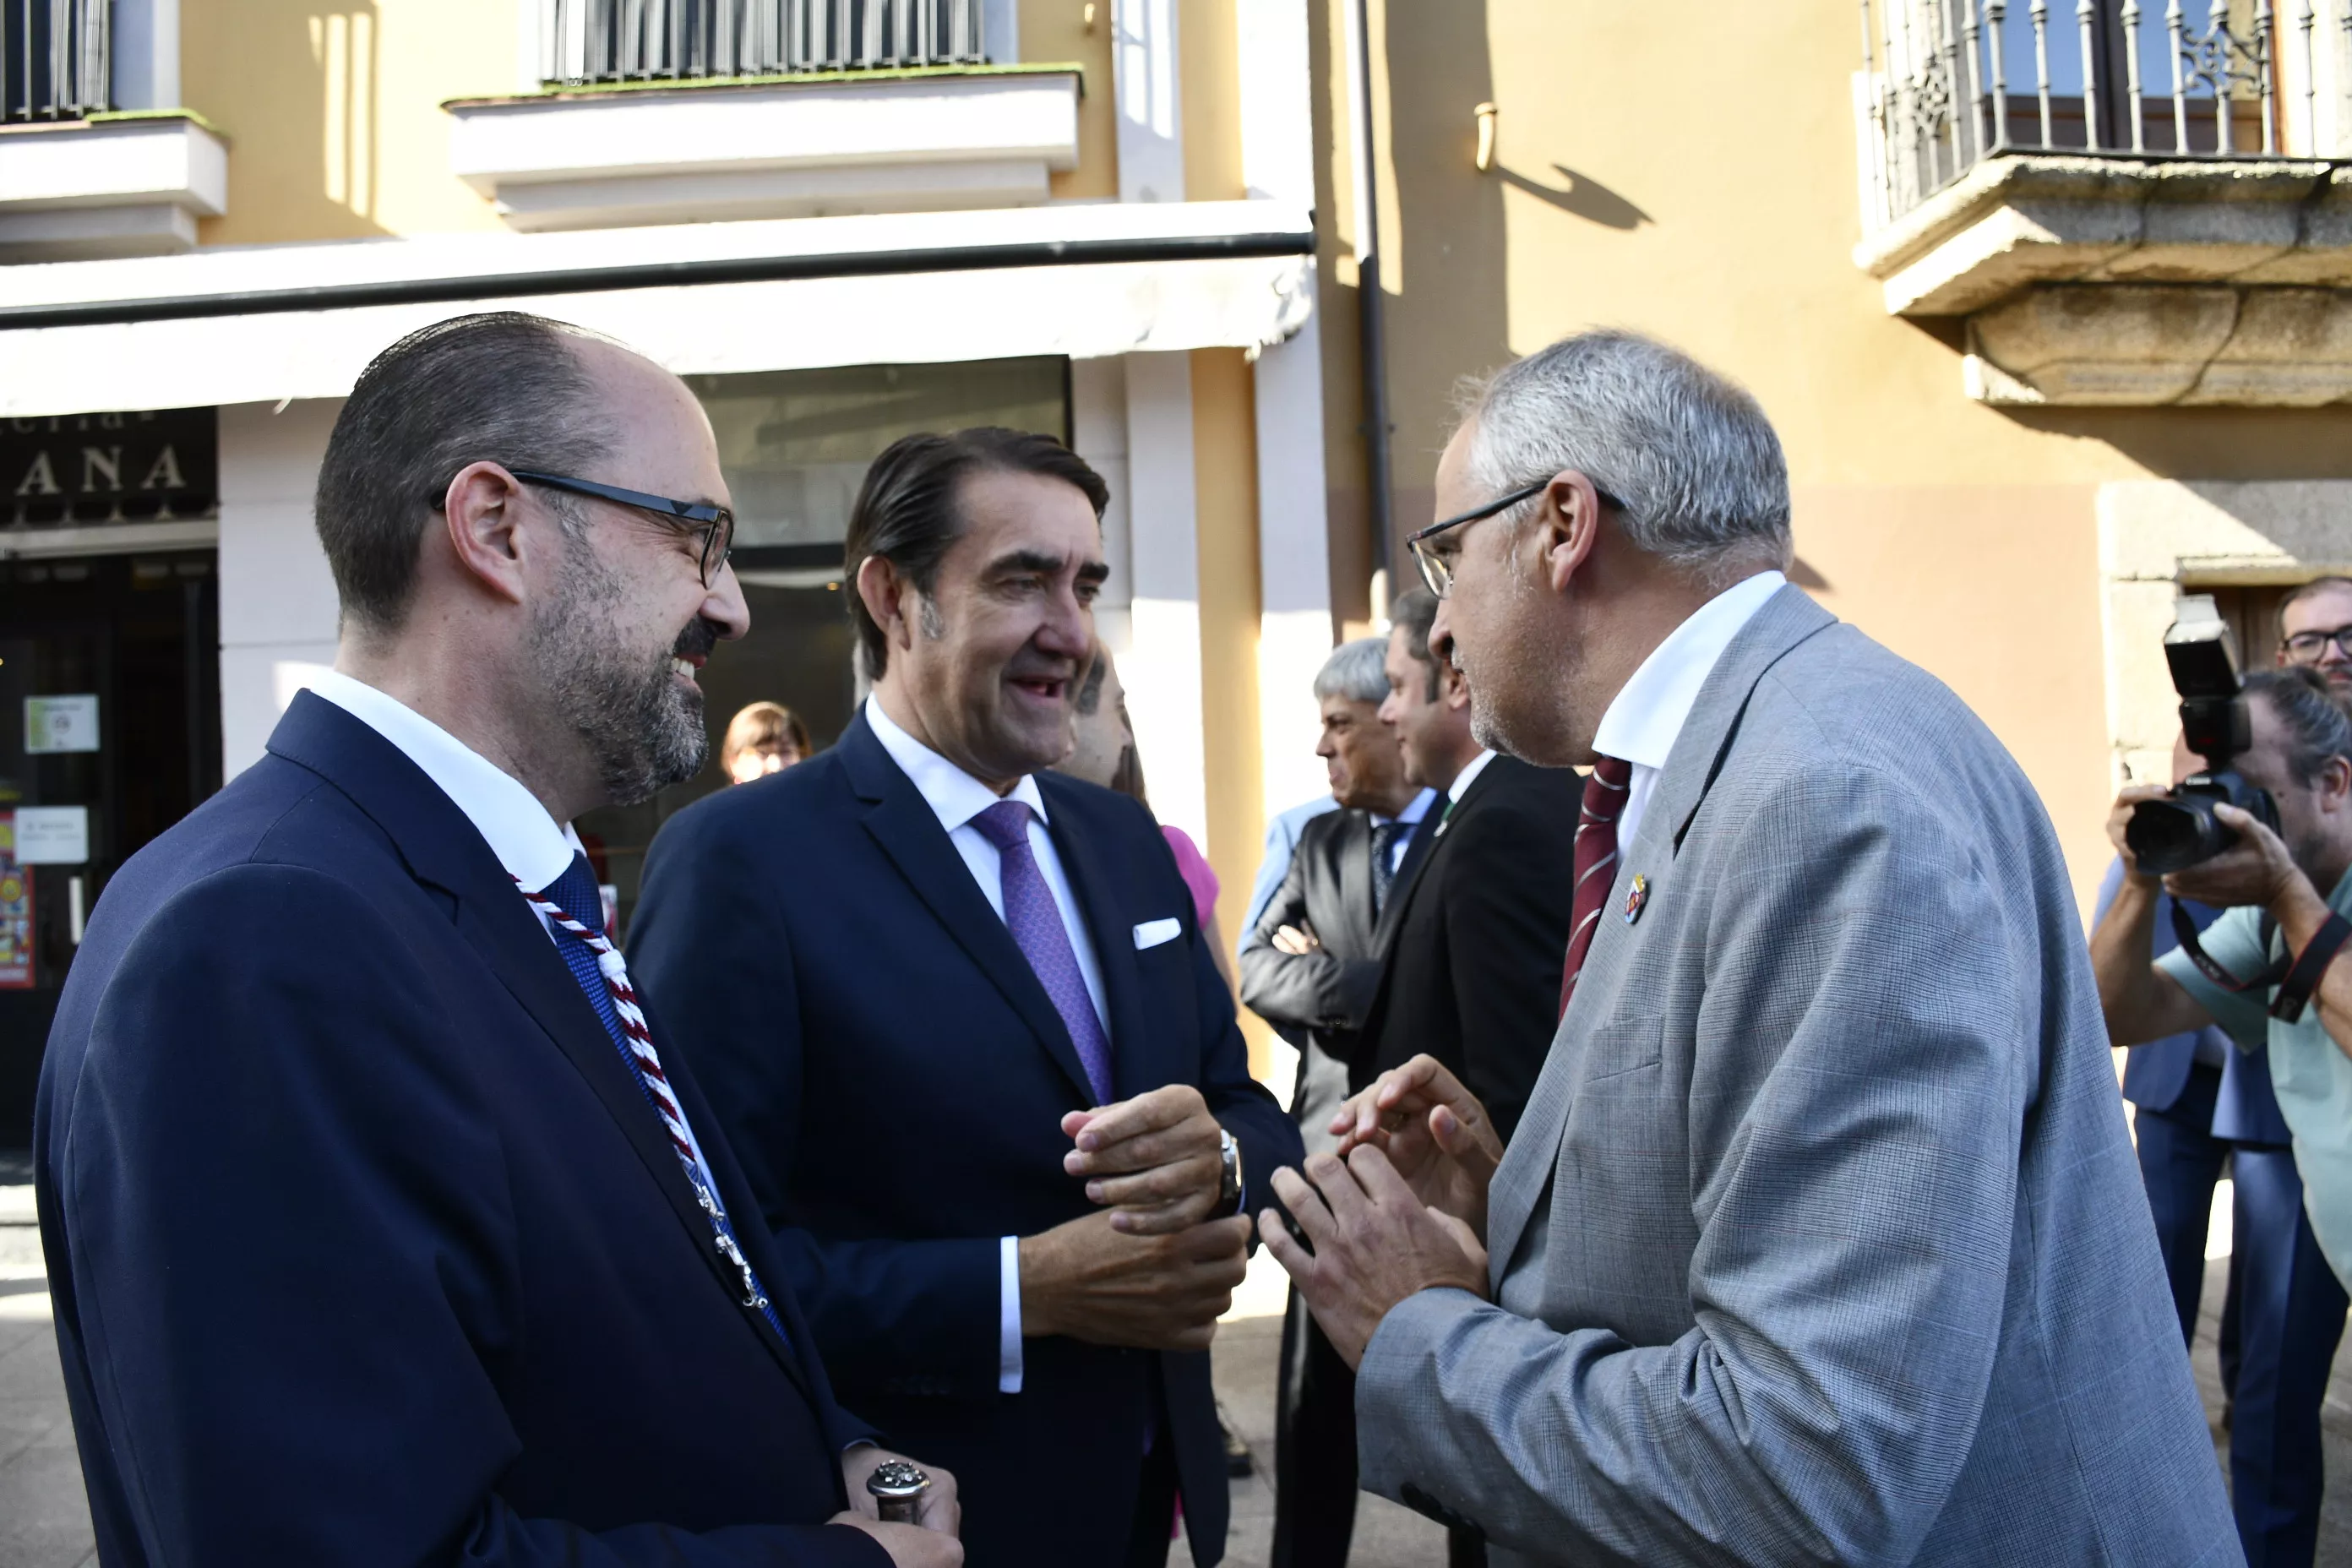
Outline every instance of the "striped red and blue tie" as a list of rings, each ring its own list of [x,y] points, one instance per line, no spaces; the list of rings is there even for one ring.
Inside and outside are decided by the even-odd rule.
[[[1618,858],[1617,823],[1627,799],[1632,764],[1623,759],[1600,756],[1587,779],[1575,841],[1573,862],[1574,886],[1571,934],[1566,952],[1559,998],[1559,1014],[1565,1015],[1612,887]]]

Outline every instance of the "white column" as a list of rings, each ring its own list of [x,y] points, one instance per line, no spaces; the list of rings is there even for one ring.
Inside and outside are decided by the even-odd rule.
[[[179,0],[114,0],[110,41],[112,98],[115,108],[122,110],[168,109],[181,107]]]
[[[1133,577],[1130,552],[1129,474],[1128,454],[1127,361],[1123,358],[1075,360],[1071,367],[1073,449],[1100,474],[1109,490],[1109,501],[1102,521],[1104,548],[1109,574],[1096,602],[1097,632],[1125,670],[1125,657],[1132,642]]]
[[[1255,365],[1261,604],[1258,668],[1265,807],[1269,816],[1328,791],[1327,776],[1313,751],[1320,726],[1311,681],[1332,646],[1319,321],[1311,313],[1296,337],[1261,352]],[[1251,198],[1314,204],[1311,89],[1306,0],[1254,0],[1236,8],[1244,179]]]
[[[1190,359],[1184,353],[1131,354],[1127,357],[1129,563],[1132,584],[1129,644],[1120,668],[1155,815],[1205,845],[1207,841],[1195,481]]]
[[[1328,792],[1328,777],[1314,750],[1319,732],[1318,707],[1311,689],[1314,678],[1333,646],[1328,548],[1319,321],[1312,315],[1296,337],[1260,354],[1255,368],[1261,608],[1258,656],[1259,699],[1265,805],[1268,816]]]
[[[270,404],[225,406],[219,416],[220,530],[219,540],[222,718],[224,775],[232,776],[261,757],[268,736],[293,696],[317,668],[332,664],[336,644],[338,595],[312,521],[317,474],[341,400],[304,400],[273,415]]]
[[[1181,202],[1186,198],[1180,99],[1176,0],[1112,0],[1115,92],[1120,201]]]

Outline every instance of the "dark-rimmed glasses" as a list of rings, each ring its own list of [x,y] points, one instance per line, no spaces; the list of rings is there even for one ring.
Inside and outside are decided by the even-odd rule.
[[[1426,542],[1452,530],[1485,519],[1544,493],[1553,481],[1549,478],[1504,495],[1476,509],[1434,523],[1410,535],[1406,542],[1429,591],[1441,600],[1449,596],[1453,584],[1453,556],[1442,556]],[[1598,500],[1622,513],[1626,508],[1610,493],[1595,489]]]
[[[511,476],[525,482],[625,505],[700,527],[703,536],[698,561],[702,584],[709,589],[730,558],[735,519],[729,509],[704,503],[688,502],[577,478],[513,468]]]
[[[2352,624],[2331,630],[2301,632],[2285,639],[2284,651],[2289,661],[2298,665],[2315,665],[2321,661],[2330,642],[2346,658],[2352,658]]]

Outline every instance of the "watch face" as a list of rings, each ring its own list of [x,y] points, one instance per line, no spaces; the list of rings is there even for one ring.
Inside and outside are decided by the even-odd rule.
[[[867,1490],[877,1495],[908,1495],[919,1492],[929,1486],[928,1473],[908,1461],[894,1458],[878,1465],[866,1479]]]

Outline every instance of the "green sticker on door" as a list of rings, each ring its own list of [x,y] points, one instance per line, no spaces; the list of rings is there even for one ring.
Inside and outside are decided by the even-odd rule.
[[[99,698],[95,693],[26,697],[25,751],[28,753],[94,752],[100,750]]]

